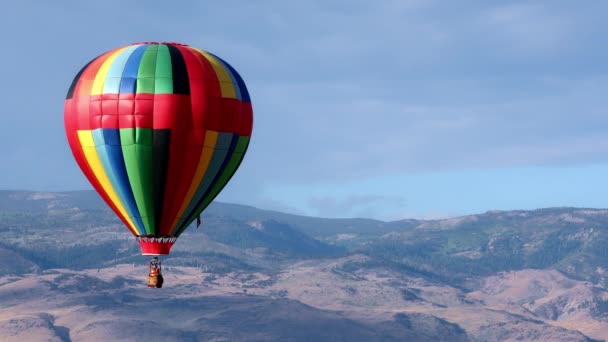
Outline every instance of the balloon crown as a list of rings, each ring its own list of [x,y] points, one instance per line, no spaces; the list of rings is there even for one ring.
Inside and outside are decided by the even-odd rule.
[[[138,42],[130,44],[131,45],[141,45],[145,44],[150,45],[166,45],[185,46],[189,46],[186,44],[175,42],[156,42],[148,41],[146,42]]]

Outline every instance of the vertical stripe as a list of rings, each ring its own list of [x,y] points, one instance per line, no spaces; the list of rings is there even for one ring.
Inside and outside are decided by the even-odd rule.
[[[196,170],[196,172],[193,178],[179,210],[173,221],[171,228],[175,229],[179,220],[183,215],[188,206],[192,201],[197,189],[199,188],[202,180],[208,169],[212,156],[214,152],[218,137],[218,132],[212,131],[206,131],[205,141],[199,161]]]
[[[105,60],[100,68],[97,73],[94,80],[91,91],[91,95],[97,95],[102,94],[104,85],[106,78],[107,73],[114,60],[122,51],[126,49],[125,47],[119,49],[114,52]]]
[[[154,207],[155,219],[155,227],[154,234],[157,235],[160,233],[160,224],[165,188],[168,164],[169,156],[169,151],[171,135],[171,130],[167,129],[155,129],[153,132],[153,162],[152,166],[153,170]]]
[[[238,86],[240,97],[239,99],[244,102],[250,103],[251,102],[250,98],[249,93],[243,80],[239,73],[229,64],[225,61],[219,57],[212,55],[216,58],[224,64],[224,65],[230,72],[236,82],[237,87]]]
[[[109,180],[108,179],[100,160],[97,152],[91,130],[87,130],[85,131],[78,131],[78,136],[81,147],[82,146],[87,162],[95,177],[100,183],[102,187],[118,210],[124,216],[128,223],[128,228],[136,235],[138,234],[132,221],[128,216],[124,207],[120,201]]]
[[[174,46],[168,46],[169,51],[171,58],[173,89],[173,94],[181,94],[190,95],[190,91],[189,78],[188,72],[184,58],[181,53],[179,49]]]
[[[125,65],[121,78],[119,93],[123,94],[126,93],[136,93],[137,81],[139,66],[145,52],[149,45],[139,45],[131,54],[128,60]]]
[[[230,79],[235,91],[235,98],[241,100],[242,100],[242,95],[241,97],[240,89],[237,84],[237,80],[235,76],[232,71],[234,70],[223,60],[215,55],[211,53],[207,53],[212,56],[221,63],[224,68],[227,72],[227,73],[230,77]]]
[[[137,46],[129,46],[116,55],[112,63],[108,69],[105,82],[104,81],[103,92],[105,94],[118,94],[120,89],[120,85],[123,72],[125,68],[126,64],[134,50],[137,49]]]
[[[155,94],[155,84],[156,62],[158,49],[158,45],[150,45],[145,51],[140,62],[137,77],[137,86],[136,93],[138,94],[142,93]]]
[[[145,231],[145,235],[153,235],[154,231],[154,205],[152,193],[153,189],[152,161],[153,157],[152,138],[152,130],[144,128],[126,128],[120,130],[120,134],[126,170],[135,201],[143,223]]]
[[[167,45],[159,45],[158,50],[156,62],[155,83],[155,94],[173,94],[173,80],[172,69],[171,56]]]
[[[129,216],[134,223],[139,233],[142,234],[145,230],[134,199],[126,170],[118,129],[95,129],[93,133],[94,142],[99,156],[107,176],[116,192],[121,202],[124,206]]]

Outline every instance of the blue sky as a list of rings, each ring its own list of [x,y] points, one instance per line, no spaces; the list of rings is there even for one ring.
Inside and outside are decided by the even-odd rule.
[[[608,207],[608,112],[605,95],[608,84],[608,27],[604,22],[608,4],[601,1],[574,2],[570,1],[325,1],[182,1],[124,0],[51,2],[23,0],[3,3],[0,13],[0,37],[5,47],[0,55],[1,87],[0,144],[5,147],[0,168],[0,188],[59,191],[90,188],[72,158],[63,134],[63,99],[73,76],[88,60],[111,48],[139,41],[178,41],[213,52],[230,62],[244,78],[251,93],[254,109],[254,130],[251,146],[240,170],[218,199],[289,212],[330,217],[362,216],[383,219],[447,217],[498,209],[528,209],[551,206]]]

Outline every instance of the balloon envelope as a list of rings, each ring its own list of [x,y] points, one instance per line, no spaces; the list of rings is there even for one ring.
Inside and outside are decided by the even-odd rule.
[[[238,168],[248,147],[252,129],[253,114],[249,95],[243,80],[231,65],[211,53],[182,44],[145,42],[122,47],[106,52],[85,65],[75,77],[67,93],[64,109],[64,123],[69,144],[78,165],[96,190],[139,241],[145,255],[167,254],[175,240],[200,214],[220,192]]]

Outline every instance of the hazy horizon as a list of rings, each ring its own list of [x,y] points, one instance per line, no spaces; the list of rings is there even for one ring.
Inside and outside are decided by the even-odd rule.
[[[576,206],[554,206],[542,207],[523,209],[519,208],[505,209],[491,209],[477,212],[473,212],[461,215],[445,216],[441,216],[439,215],[431,217],[412,216],[393,219],[385,219],[362,216],[327,216],[295,212],[287,210],[275,209],[258,205],[254,203],[248,204],[234,202],[221,200],[215,200],[212,202],[224,203],[222,204],[245,206],[266,211],[272,211],[291,215],[318,218],[327,219],[364,219],[375,220],[383,222],[391,222],[411,219],[412,220],[430,220],[446,220],[489,213],[516,211],[531,211],[547,209],[560,209],[564,208],[575,209],[582,209],[603,210],[608,208]],[[43,191],[27,189],[0,189],[0,191],[17,192],[50,193],[88,192],[96,193],[95,189],[79,189],[69,190],[47,191]],[[100,196],[98,200],[103,201]]]

